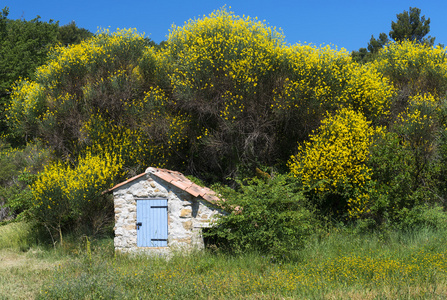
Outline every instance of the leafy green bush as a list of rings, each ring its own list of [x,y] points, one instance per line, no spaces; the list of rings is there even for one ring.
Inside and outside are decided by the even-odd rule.
[[[416,207],[426,204],[432,205],[434,204],[445,205],[445,186],[446,182],[445,171],[445,125],[443,125],[445,119],[443,110],[444,100],[437,99],[429,94],[410,97],[407,108],[401,112],[385,134],[376,139],[370,150],[370,156],[367,162],[372,171],[372,180],[375,181],[382,200],[374,212],[376,219],[388,218],[393,221],[403,220],[401,215],[402,210],[411,211]]]
[[[404,208],[398,212],[398,217],[396,218],[395,225],[398,229],[405,230],[412,230],[421,228],[442,229],[447,229],[447,214],[444,212],[442,207],[438,205],[431,206],[427,205],[419,205],[410,209]]]
[[[219,218],[214,228],[204,235],[216,243],[215,245],[223,250],[235,253],[255,251],[277,255],[291,255],[295,251],[302,248],[307,236],[318,227],[318,223],[312,210],[306,206],[306,201],[295,180],[285,175],[277,175],[269,179],[262,179],[252,178],[245,183],[239,182],[240,186],[237,191],[227,188],[220,190],[225,201],[220,202],[224,209],[229,213]]]
[[[51,153],[40,143],[29,143],[25,148],[13,148],[2,140],[0,140],[0,210],[4,211],[0,215],[0,221],[9,214],[11,216],[16,216],[27,212],[31,205],[31,200],[32,196],[28,186],[33,182],[38,172],[43,169],[43,165],[47,163]]]

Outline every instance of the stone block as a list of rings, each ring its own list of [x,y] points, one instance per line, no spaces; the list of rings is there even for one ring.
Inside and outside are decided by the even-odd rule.
[[[177,240],[173,240],[178,243],[191,244],[192,242],[192,241],[191,237],[187,237],[189,238],[175,239]]]
[[[122,227],[118,225],[115,227],[117,227],[115,231],[115,235],[118,236],[120,236],[124,234],[124,231]]]
[[[148,197],[148,193],[145,191],[136,191],[134,195],[139,198],[144,198]]]
[[[183,218],[188,218],[192,217],[192,210],[188,208],[185,208],[181,210],[180,213],[180,217]]]
[[[122,228],[125,228],[123,229],[127,231],[128,230],[135,230],[136,229],[136,225],[132,224],[133,225],[126,225]]]
[[[192,228],[192,221],[188,220],[190,221],[186,221],[182,223],[184,229],[187,230],[191,230]]]

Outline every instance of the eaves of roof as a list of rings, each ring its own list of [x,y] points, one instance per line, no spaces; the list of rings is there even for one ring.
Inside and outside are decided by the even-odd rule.
[[[151,174],[167,182],[188,193],[194,197],[200,197],[209,202],[216,205],[219,199],[214,191],[206,187],[202,187],[194,183],[179,172],[165,169],[149,167],[146,172],[133,177],[123,182],[116,185],[110,189],[103,192],[103,194],[110,192],[143,176],[147,174]]]

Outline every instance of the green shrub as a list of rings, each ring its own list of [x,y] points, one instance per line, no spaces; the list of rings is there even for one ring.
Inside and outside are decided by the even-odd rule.
[[[42,144],[38,142],[34,143],[29,143],[23,148],[13,148],[8,144],[0,140],[0,206],[2,206],[3,213],[0,213],[0,221],[9,214],[10,216],[25,215],[28,210],[31,206],[31,195],[29,185],[35,180],[37,172],[43,169],[43,165],[49,160],[50,152],[44,148]]]
[[[224,199],[221,203],[224,209],[229,213],[219,218],[214,228],[204,235],[215,243],[217,247],[225,251],[236,253],[255,251],[277,255],[291,255],[295,251],[302,248],[307,236],[316,228],[318,223],[312,211],[306,207],[306,199],[298,188],[295,180],[285,175],[277,175],[269,179],[262,179],[252,178],[245,183],[239,182],[240,186],[237,191],[225,187],[221,192]]]
[[[370,150],[370,156],[367,162],[372,171],[372,178],[376,183],[381,198],[380,207],[376,206],[376,218],[384,218],[385,214],[393,221],[402,220],[402,210],[409,211],[418,206],[426,204],[436,204],[445,205],[445,170],[445,139],[444,135],[445,129],[442,106],[443,102],[429,94],[411,96],[407,108],[401,112],[385,134],[376,139]]]
[[[439,229],[447,229],[447,214],[444,212],[442,207],[438,205],[431,206],[427,205],[419,205],[410,209],[404,208],[398,212],[398,216],[396,220],[395,225],[398,229],[405,230],[413,230],[422,228]]]

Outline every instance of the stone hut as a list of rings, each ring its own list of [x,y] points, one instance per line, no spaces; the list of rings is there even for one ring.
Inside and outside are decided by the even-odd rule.
[[[181,173],[169,170],[157,168],[148,168],[145,172],[115,186],[106,192],[113,192],[115,212],[115,232],[114,245],[116,251],[125,252],[140,252],[168,254],[174,250],[182,251],[194,249],[200,249],[204,247],[204,241],[202,235],[202,229],[211,226],[214,216],[223,213],[216,204],[218,198],[212,190],[193,183]]]

